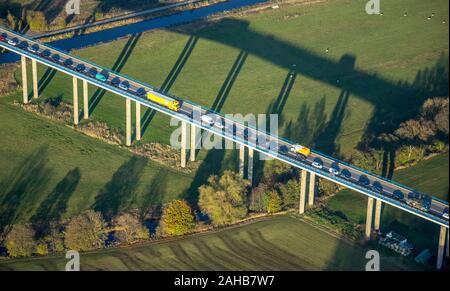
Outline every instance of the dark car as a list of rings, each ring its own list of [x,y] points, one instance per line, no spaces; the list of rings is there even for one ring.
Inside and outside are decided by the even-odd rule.
[[[94,77],[96,76],[98,72],[97,69],[93,68],[90,68],[87,73],[89,76]]]
[[[73,65],[73,60],[71,59],[66,59],[63,64],[65,65],[63,66],[70,67]]]
[[[39,50],[39,46],[38,44],[34,44],[30,46],[29,45],[28,50],[33,53],[37,53]]]
[[[381,193],[383,192],[383,187],[379,181],[374,181],[372,185],[372,189],[376,192]]]
[[[57,54],[53,54],[51,58],[54,62],[59,62],[60,60],[60,56]]]
[[[366,187],[370,185],[370,181],[367,176],[363,175],[361,175],[358,180],[358,183],[361,185]]]
[[[6,42],[5,41],[7,40],[8,36],[6,33],[2,33],[0,36],[0,41]]]
[[[118,86],[120,83],[121,82],[119,78],[118,77],[114,77],[111,81],[111,84],[114,86]]]
[[[279,152],[283,154],[287,154],[289,152],[289,148],[285,145],[281,145],[279,148]]]
[[[408,199],[411,200],[419,200],[421,198],[421,194],[417,192],[409,192],[408,195]]]
[[[145,89],[141,87],[142,88],[139,88],[136,92],[137,95],[141,97],[145,96],[146,92],[146,91]]]
[[[50,50],[46,49],[43,51],[42,50],[41,56],[47,58],[51,55],[51,54]]]
[[[404,198],[404,195],[402,191],[400,190],[394,190],[392,195],[394,199],[401,200],[405,199]]]
[[[348,180],[352,179],[351,178],[351,172],[347,169],[343,169],[341,172],[342,177]]]
[[[86,68],[84,64],[78,64],[75,68],[75,70],[79,72],[83,72]]]
[[[25,41],[20,42],[17,46],[18,48],[22,49],[26,49],[28,47],[28,43]]]
[[[119,88],[126,91],[130,88],[130,85],[128,81],[124,81],[119,84]]]

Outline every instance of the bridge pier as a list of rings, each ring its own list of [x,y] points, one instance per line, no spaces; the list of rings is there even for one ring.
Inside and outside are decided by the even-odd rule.
[[[367,210],[366,222],[365,229],[365,239],[366,241],[370,240],[371,236],[372,228],[373,207],[374,202],[374,198],[369,197],[368,199]]]
[[[78,125],[79,121],[79,117],[78,98],[78,79],[75,77],[73,77],[73,111],[74,125]]]
[[[375,210],[374,226],[374,230],[378,232],[380,230],[381,214],[382,202],[380,199],[376,199]]]
[[[187,130],[188,126],[186,122],[184,121],[182,121],[181,128],[182,133],[181,136],[181,166],[182,168],[186,167],[186,156],[187,138]]]
[[[83,113],[83,117],[84,119],[88,119],[89,117],[89,104],[88,87],[88,82],[85,80],[83,80],[83,107],[84,105]]]
[[[244,178],[244,174],[245,156],[245,146],[240,144],[239,147],[239,173],[242,178]]]
[[[192,124],[190,126],[191,130],[190,143],[190,161],[195,161],[196,155],[196,150],[198,142],[197,139],[197,132],[202,129],[200,129],[196,126]]]
[[[315,174],[311,172],[310,174],[309,172],[309,189],[308,202],[308,206],[311,207],[313,206],[315,197],[317,193],[317,179]]]
[[[26,104],[28,103],[28,90],[27,71],[27,64],[26,57],[22,56],[21,55],[21,59],[22,77],[23,97],[23,103]]]
[[[250,185],[253,186],[253,175],[254,157],[254,150],[250,148],[248,150],[248,166],[247,177],[250,182]]]
[[[299,214],[303,214],[305,211],[306,190],[307,188],[307,178],[308,172],[304,170],[301,170],[300,173],[300,187],[299,206]]]
[[[126,98],[126,146],[131,146],[131,133],[132,129],[131,122],[131,100],[128,98]]]
[[[440,226],[440,232],[438,250],[436,267],[439,271],[442,268],[444,256],[444,252],[447,236],[447,228],[443,226]]]
[[[35,98],[35,99],[39,97],[38,86],[37,66],[37,64],[36,60],[32,59],[32,72],[33,90],[33,98]]]
[[[141,140],[141,104],[138,102],[136,102],[136,109],[135,107],[136,113],[136,124],[135,122],[136,130],[136,140]]]

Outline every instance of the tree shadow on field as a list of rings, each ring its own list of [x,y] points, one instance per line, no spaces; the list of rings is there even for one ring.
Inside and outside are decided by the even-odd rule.
[[[140,204],[140,215],[143,220],[147,215],[150,215],[156,217],[160,216],[162,203],[164,198],[164,194],[167,188],[167,184],[168,182],[167,177],[169,176],[169,172],[165,169],[161,169],[159,173],[153,177],[149,184],[145,193],[142,201]]]
[[[101,189],[96,197],[93,207],[94,210],[101,212],[106,219],[110,219],[117,215],[122,210],[126,207],[126,203],[132,200],[147,162],[145,158],[134,156],[129,160],[121,165],[113,175],[110,181]]]
[[[48,160],[48,152],[47,147],[41,147],[24,159],[22,163],[18,164],[4,180],[0,183],[0,231],[3,231],[6,226],[13,224],[18,220],[27,215],[31,211],[49,180],[51,175],[51,169],[47,166]]]
[[[37,237],[44,237],[48,232],[50,223],[59,221],[66,210],[68,201],[77,187],[81,177],[80,169],[78,167],[69,171],[40,205],[36,212],[30,219],[37,233]]]
[[[112,71],[119,72],[121,71],[131,55],[139,40],[142,34],[143,33],[136,33],[131,36],[128,40],[115,62],[112,68]],[[104,96],[106,92],[104,89],[98,88],[94,93],[91,99],[89,107],[89,114],[93,114],[92,113],[100,102]]]

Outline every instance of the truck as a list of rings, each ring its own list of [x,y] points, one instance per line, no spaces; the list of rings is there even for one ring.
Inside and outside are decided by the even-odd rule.
[[[309,156],[311,151],[310,150],[309,148],[302,146],[298,144],[294,144],[290,149],[291,152],[293,152],[299,156],[300,158],[305,159]]]
[[[151,91],[149,92],[147,92],[147,99],[153,102],[168,108],[169,109],[173,111],[178,112],[180,109],[180,102],[176,100],[171,100],[165,97],[160,96]]]

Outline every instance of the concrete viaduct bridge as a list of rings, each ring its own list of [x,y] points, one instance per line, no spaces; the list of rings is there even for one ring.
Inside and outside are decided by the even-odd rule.
[[[32,76],[33,98],[38,98],[37,62],[73,76],[73,124],[77,125],[80,118],[78,80],[83,82],[83,118],[89,118],[89,106],[88,83],[117,94],[125,98],[126,122],[126,145],[130,147],[132,140],[131,104],[135,102],[136,118],[136,140],[141,140],[141,105],[146,106],[181,120],[181,166],[186,167],[188,148],[193,149],[189,151],[189,159],[194,162],[196,143],[201,129],[211,132],[239,145],[239,172],[244,177],[245,157],[248,151],[247,168],[247,179],[253,181],[253,164],[255,151],[291,165],[301,170],[301,189],[299,203],[299,214],[304,213],[306,207],[313,205],[317,187],[317,177],[324,178],[368,196],[365,238],[369,240],[373,230],[378,231],[380,227],[382,202],[388,204],[440,225],[437,266],[439,270],[442,266],[445,248],[448,258],[448,231],[449,225],[448,216],[443,215],[448,209],[448,202],[432,197],[425,196],[412,189],[313,150],[306,159],[298,159],[294,152],[281,150],[291,148],[295,143],[248,126],[243,123],[228,119],[224,116],[207,108],[203,108],[187,100],[161,93],[151,86],[85,60],[39,42],[13,31],[0,27],[0,46],[21,56],[23,91],[23,102],[28,104],[27,58],[32,61]],[[151,101],[146,98],[146,92],[151,91],[169,101],[182,100],[180,110],[174,111]],[[202,122],[192,117],[196,115],[209,115],[225,124],[234,124],[236,131],[231,132]],[[408,202],[410,194],[419,195],[420,200],[427,199],[428,206],[424,208],[422,200],[417,207]],[[121,81],[127,81],[130,87],[124,90],[110,82],[117,78]],[[275,148],[259,141],[275,141]],[[100,80],[95,77],[97,72],[105,76],[107,80]],[[322,164],[321,168],[314,167],[313,162],[319,160]],[[337,174],[328,170],[339,169]]]

